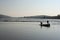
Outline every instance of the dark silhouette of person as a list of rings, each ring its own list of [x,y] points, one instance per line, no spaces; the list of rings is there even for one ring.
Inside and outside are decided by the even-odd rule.
[[[47,20],[48,25],[49,23],[49,21]]]

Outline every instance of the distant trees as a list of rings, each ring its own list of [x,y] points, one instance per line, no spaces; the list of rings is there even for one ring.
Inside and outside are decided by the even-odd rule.
[[[60,15],[57,15],[57,19],[60,19]]]
[[[59,16],[60,16],[60,15],[56,15]]]

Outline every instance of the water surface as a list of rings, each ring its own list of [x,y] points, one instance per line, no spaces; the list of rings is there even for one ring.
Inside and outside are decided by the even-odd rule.
[[[41,29],[40,22],[0,22],[0,40],[60,40],[60,21],[59,23],[60,20],[54,20],[56,21],[52,20],[54,21],[50,20],[50,22],[51,26],[49,27],[42,27]],[[46,23],[46,22],[47,21],[43,22]]]

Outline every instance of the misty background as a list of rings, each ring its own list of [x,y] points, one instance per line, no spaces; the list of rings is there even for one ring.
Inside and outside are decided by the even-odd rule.
[[[56,16],[58,14],[60,14],[60,0],[0,0],[0,14],[2,14],[10,16],[17,17],[30,16],[39,15],[43,15]]]

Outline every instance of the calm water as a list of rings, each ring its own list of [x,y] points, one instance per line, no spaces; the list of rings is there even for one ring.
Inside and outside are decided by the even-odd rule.
[[[51,25],[50,27],[42,27],[42,29],[40,25],[39,24],[41,23],[37,22],[0,22],[0,40],[60,40],[60,20],[49,20]],[[46,23],[45,21],[44,23]]]

